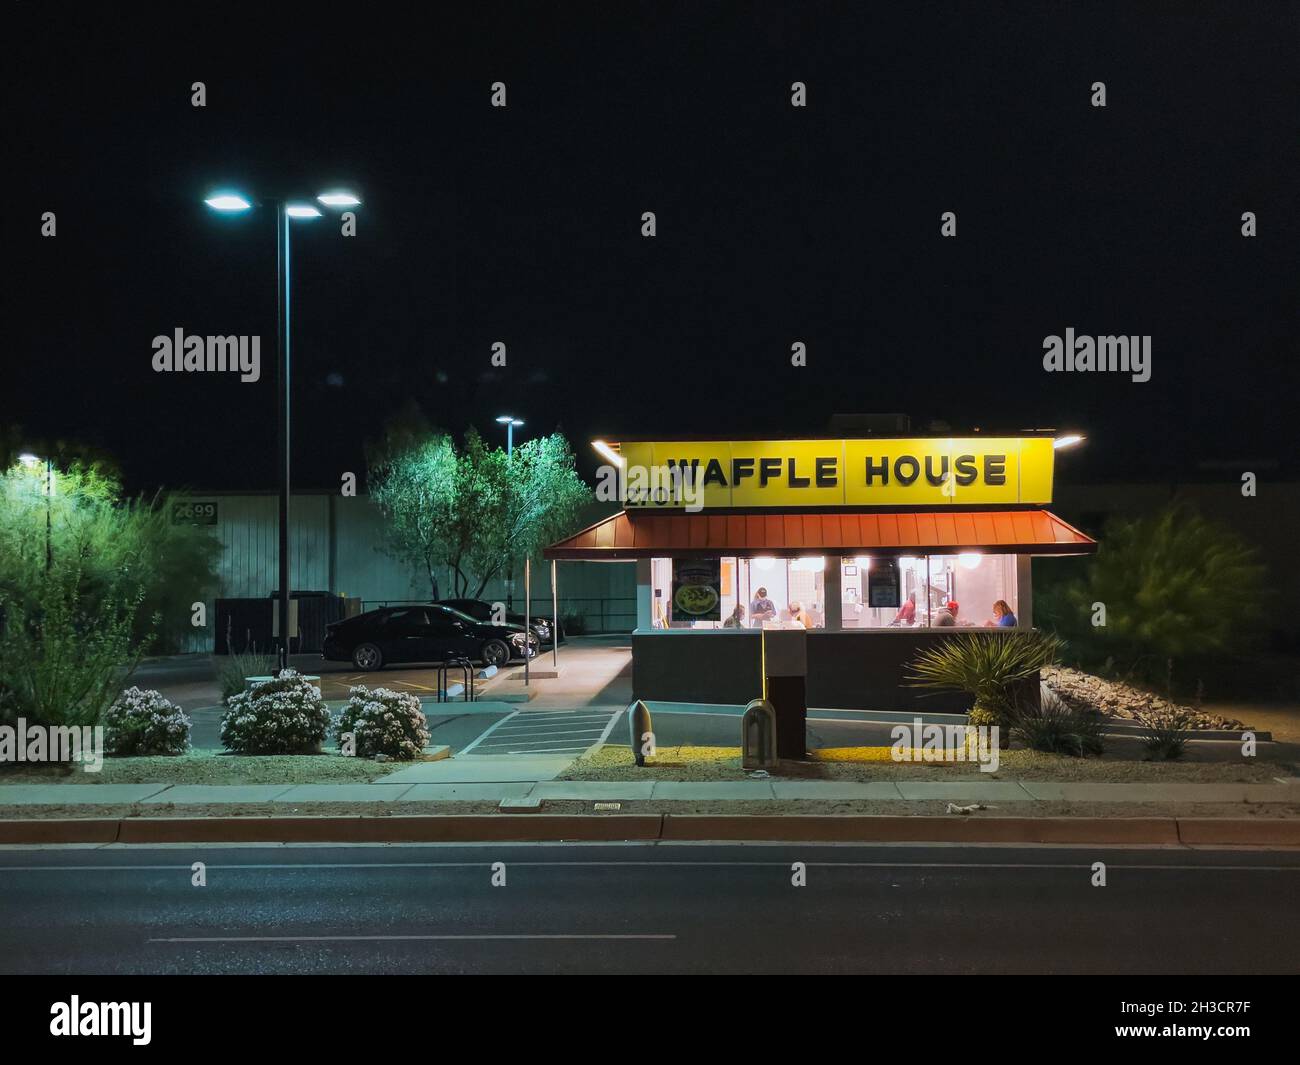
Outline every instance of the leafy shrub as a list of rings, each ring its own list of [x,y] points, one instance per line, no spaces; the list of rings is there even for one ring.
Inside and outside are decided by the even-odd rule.
[[[151,648],[164,653],[182,648],[189,631],[189,605],[214,590],[221,545],[207,528],[172,522],[172,502],[184,504],[185,496],[128,499],[116,475],[100,461],[60,461],[48,473],[43,462],[32,469],[21,464],[0,471],[0,594],[34,617],[48,607],[45,585],[51,576],[73,582],[86,617],[116,616],[124,605],[130,605],[130,646],[134,649]],[[117,683],[102,709],[108,708],[121,685]]]
[[[1008,723],[1013,737],[1029,748],[1043,752],[1083,757],[1102,754],[1104,749],[1103,721],[1100,715],[1093,711],[1073,706],[1048,691],[1040,700],[1014,700],[1008,714]]]
[[[36,578],[30,607],[13,598],[4,603],[6,619],[0,645],[0,720],[26,719],[29,723],[51,726],[92,726],[98,724],[121,690],[121,685],[140,658],[140,646],[133,645],[132,624],[140,597],[102,600],[89,610],[79,589],[80,569],[72,562]]]
[[[1056,637],[1034,630],[1013,630],[1005,632],[959,634],[919,653],[910,665],[912,686],[933,689],[962,691],[975,697],[968,720],[970,725],[1009,727],[1016,687],[1036,680],[1040,670],[1056,662],[1062,645]]]
[[[1184,755],[1187,741],[1186,731],[1195,727],[1194,717],[1185,710],[1174,708],[1151,709],[1135,713],[1135,719],[1142,729],[1141,735],[1145,749],[1151,758],[1177,759]]]
[[[179,755],[189,751],[190,721],[178,706],[169,701],[158,691],[132,687],[123,691],[106,713],[104,719],[106,752],[116,756]]]
[[[383,754],[395,759],[408,760],[418,758],[429,741],[430,735],[419,699],[410,692],[396,692],[385,688],[367,689],[363,685],[350,688],[350,697],[335,728],[335,734],[342,748],[344,734],[351,733],[355,740],[355,753],[361,757],[372,757],[377,754]]]
[[[254,676],[269,676],[274,673],[277,663],[276,656],[268,653],[259,653],[255,644],[246,643],[243,653],[235,651],[231,641],[231,626],[228,621],[227,632],[227,655],[217,661],[216,668],[223,703],[246,688],[248,678]]]
[[[578,636],[585,635],[587,631],[587,624],[585,614],[575,612],[561,615],[562,630],[565,636]]]
[[[329,710],[315,687],[294,669],[285,669],[270,681],[255,684],[249,691],[236,693],[226,700],[227,710],[221,722],[221,741],[228,750],[243,754],[297,754],[318,752],[331,723]]]

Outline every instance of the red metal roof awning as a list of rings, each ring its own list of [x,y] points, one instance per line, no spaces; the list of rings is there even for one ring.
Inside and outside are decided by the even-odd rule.
[[[546,560],[628,560],[656,557],[774,556],[787,557],[814,554],[895,554],[950,553],[979,550],[1010,554],[1069,555],[1094,553],[1096,542],[1055,515],[1043,509],[903,512],[843,511],[832,513],[706,513],[620,512],[542,551]]]

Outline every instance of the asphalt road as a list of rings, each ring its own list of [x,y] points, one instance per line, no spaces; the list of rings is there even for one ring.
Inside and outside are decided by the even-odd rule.
[[[0,970],[9,973],[776,973],[1239,973],[1296,972],[1300,918],[1294,903],[1300,878],[1300,854],[1292,852],[1089,848],[750,844],[504,845],[35,848],[0,850]],[[1107,862],[1107,887],[1092,887],[1092,862]],[[206,862],[207,887],[191,887],[193,861]],[[792,886],[793,862],[807,863],[807,887]],[[495,862],[504,862],[505,886],[491,885]]]

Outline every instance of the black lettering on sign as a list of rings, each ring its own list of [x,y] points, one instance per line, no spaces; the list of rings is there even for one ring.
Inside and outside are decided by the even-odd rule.
[[[866,485],[871,486],[874,482],[874,478],[878,474],[882,477],[882,484],[889,484],[889,461],[887,456],[875,463],[869,455],[866,459]]]
[[[810,478],[806,476],[801,477],[797,476],[796,469],[796,459],[792,457],[788,459],[789,481],[789,486],[793,488],[801,488],[810,486]]]
[[[949,460],[947,456],[940,456],[941,460],[940,472],[936,474],[933,470],[933,461],[935,456],[925,456],[925,466],[926,478],[929,483],[936,486],[943,484],[948,475],[948,470]]]
[[[1005,472],[1006,460],[1006,455],[985,455],[984,460],[984,480],[987,485],[1006,485],[1006,476]]]
[[[766,486],[770,480],[779,476],[782,464],[780,458],[774,457],[765,457],[759,459],[759,478],[760,486]]]
[[[914,456],[902,456],[895,461],[894,468],[894,474],[898,483],[904,486],[912,484],[918,477],[920,473],[920,463]],[[910,472],[904,473],[904,466],[909,467]]]
[[[965,486],[973,484],[978,475],[974,455],[961,455],[956,458],[954,466],[955,470],[955,480],[958,485]]]
[[[820,488],[829,487],[836,487],[837,481],[836,459],[832,457],[820,457],[815,460],[815,478],[816,486]]]
[[[726,487],[726,482],[724,472],[718,459],[712,458],[708,461],[703,480],[703,485],[706,487],[712,484],[716,484]]]
[[[754,475],[754,460],[751,458],[736,458],[732,460],[732,482],[733,486],[738,486],[743,479]]]

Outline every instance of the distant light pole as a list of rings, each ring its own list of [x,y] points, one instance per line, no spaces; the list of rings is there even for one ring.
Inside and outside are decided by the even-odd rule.
[[[515,426],[521,426],[525,423],[511,415],[504,415],[496,418],[496,422],[506,426],[507,434],[507,453],[508,463],[512,461],[513,443],[513,430]],[[513,608],[513,555],[508,559],[507,578],[507,608]]]
[[[47,501],[46,512],[46,573],[49,574],[52,568],[52,510],[53,468],[52,459],[46,457],[46,497]],[[42,460],[36,455],[29,453],[19,455],[19,461],[28,468],[34,468],[39,465]]]
[[[512,456],[513,444],[513,430],[515,426],[522,426],[525,422],[510,415],[505,415],[495,418],[498,423],[506,425],[507,429],[507,446],[508,460]]]
[[[290,371],[291,367],[290,294],[290,220],[319,218],[322,212],[310,203],[272,199],[260,204],[272,208],[276,223],[277,275],[278,430],[278,454],[280,469],[279,544],[279,582],[278,599],[280,642],[278,653],[279,670],[287,667],[289,647],[290,582],[289,523],[290,493]],[[255,205],[236,193],[218,193],[204,200],[210,208],[223,212],[242,212],[250,209]],[[328,207],[341,209],[359,206],[361,201],[354,195],[344,190],[319,194],[317,201]]]

